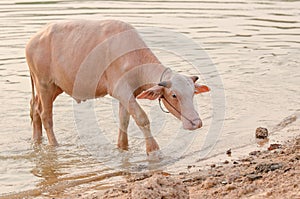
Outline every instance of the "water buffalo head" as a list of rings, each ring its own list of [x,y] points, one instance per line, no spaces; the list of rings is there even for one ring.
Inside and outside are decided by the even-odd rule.
[[[136,97],[139,99],[148,99],[150,100],[161,99],[163,103],[170,113],[171,113],[180,120],[181,120],[183,124],[183,128],[189,130],[194,130],[202,127],[202,122],[199,115],[195,109],[193,102],[193,98],[195,94],[206,92],[210,90],[207,86],[197,84],[198,77],[194,76],[190,77],[178,74],[172,76],[169,80],[163,81],[143,92]]]

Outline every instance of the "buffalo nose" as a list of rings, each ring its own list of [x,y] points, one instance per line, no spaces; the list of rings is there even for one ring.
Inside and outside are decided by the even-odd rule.
[[[192,123],[193,127],[196,129],[197,128],[201,128],[202,127],[202,123],[201,119],[195,119],[197,120],[193,120]]]

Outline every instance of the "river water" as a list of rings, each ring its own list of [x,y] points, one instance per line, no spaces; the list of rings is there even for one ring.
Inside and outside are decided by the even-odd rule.
[[[154,169],[162,169],[168,172],[178,172],[186,169],[187,165],[196,165],[200,167],[206,163],[216,161],[217,156],[230,148],[237,154],[243,154],[245,147],[257,145],[254,137],[255,127],[264,126],[271,130],[271,141],[285,140],[294,135],[276,135],[275,126],[285,117],[293,114],[300,115],[300,60],[300,1],[260,0],[237,1],[233,0],[219,1],[133,1],[95,1],[53,0],[44,1],[30,0],[0,0],[0,113],[1,117],[0,128],[0,195],[10,197],[36,196],[49,198],[64,195],[70,187],[104,189],[116,180],[123,179],[120,171],[129,172],[136,172]],[[140,132],[132,121],[130,125],[129,141],[130,147],[129,152],[119,152],[115,146],[118,128],[117,109],[117,102],[109,97],[95,100],[77,105],[72,98],[64,94],[56,100],[54,110],[54,129],[60,146],[55,148],[48,146],[46,137],[41,145],[34,145],[31,141],[32,128],[30,124],[29,107],[31,92],[29,73],[24,54],[24,48],[30,37],[48,22],[68,19],[119,19],[130,23],[136,27],[145,40],[162,62],[173,70],[191,75],[196,74],[202,76],[201,80],[215,90],[209,94],[205,94],[196,97],[195,102],[203,120],[204,128],[191,132],[182,130],[180,122],[160,111],[157,102],[140,102],[151,117],[153,131],[165,155],[163,164],[154,163],[146,156],[144,143]],[[75,110],[92,106],[101,137],[96,132],[90,133],[82,127]],[[204,55],[215,70],[213,74],[201,72],[203,66],[190,66],[196,60],[201,60],[200,55]],[[206,138],[211,138],[212,148],[203,156],[202,152],[205,148]],[[178,48],[190,55],[187,61],[175,52]],[[184,40],[167,41],[172,35],[183,36]],[[192,41],[196,46],[187,46],[183,41]],[[199,51],[199,57],[187,50]],[[214,96],[221,96],[221,101],[214,101]],[[217,77],[219,82],[215,84],[211,81]],[[222,115],[217,120],[215,115]],[[214,125],[220,128],[213,129]],[[215,102],[220,102],[220,107]]]

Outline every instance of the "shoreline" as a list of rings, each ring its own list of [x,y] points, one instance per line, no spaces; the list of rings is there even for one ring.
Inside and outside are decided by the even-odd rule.
[[[200,169],[194,165],[187,166],[187,170],[195,170],[188,172],[181,172],[177,174],[170,174],[166,172],[149,172],[137,174],[130,174],[125,176],[126,182],[121,182],[106,190],[92,190],[88,193],[82,193],[70,196],[73,198],[90,199],[89,198],[123,199],[148,198],[192,198],[196,199],[201,198],[300,198],[300,135],[296,133],[294,138],[289,140],[282,144],[270,144],[267,149],[252,151],[248,155],[238,159],[229,161],[225,161],[208,165],[209,168]]]

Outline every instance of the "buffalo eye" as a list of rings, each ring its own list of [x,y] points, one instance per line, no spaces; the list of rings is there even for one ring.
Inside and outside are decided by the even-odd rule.
[[[172,94],[173,99],[174,98],[177,98],[176,94]]]

